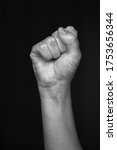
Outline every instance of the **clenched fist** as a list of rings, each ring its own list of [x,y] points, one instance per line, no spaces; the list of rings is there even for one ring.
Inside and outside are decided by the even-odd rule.
[[[79,43],[77,37],[77,32],[73,27],[69,26],[67,28],[63,28],[61,27],[56,31],[49,37],[33,46],[30,56],[31,57],[34,71],[39,85],[45,86],[49,86],[57,84],[57,83],[63,81],[61,82],[68,81],[67,82],[71,81],[79,63],[81,58],[81,53],[79,47]]]

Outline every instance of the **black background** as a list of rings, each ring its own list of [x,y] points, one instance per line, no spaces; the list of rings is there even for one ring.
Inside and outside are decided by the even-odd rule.
[[[72,82],[72,97],[73,111],[75,119],[76,126],[79,137],[84,150],[99,150],[100,123],[99,120],[100,111],[99,106],[99,74],[100,76],[99,67],[99,59],[100,51],[99,47],[100,45],[99,40],[100,12],[100,8],[99,1],[88,1],[84,0],[78,1],[36,1],[16,1],[12,1],[6,2],[5,14],[6,28],[6,42],[8,61],[7,67],[9,75],[9,82],[7,87],[9,91],[8,95],[8,99],[4,104],[1,123],[2,127],[0,132],[1,140],[1,148],[6,149],[12,148],[17,150],[24,149],[30,149],[34,150],[41,149],[43,150],[43,139],[42,124],[40,101],[39,93],[37,87],[36,80],[33,72],[32,67],[31,61],[29,57],[30,52],[33,45],[50,35],[61,26],[64,27],[71,25],[75,27],[78,31],[78,35],[82,54],[82,59],[78,69],[74,78]]]

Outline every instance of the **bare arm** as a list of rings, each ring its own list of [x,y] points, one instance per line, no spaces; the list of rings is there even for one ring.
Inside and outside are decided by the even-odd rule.
[[[60,62],[54,62],[54,68],[53,65],[53,61],[49,60],[49,64],[48,65],[47,55],[49,55],[46,48],[46,52],[44,55],[44,50],[42,51],[43,53],[39,52],[39,55],[37,59],[37,53],[30,54],[33,61],[33,65],[34,69],[37,79],[41,100],[42,113],[43,125],[44,138],[45,148],[47,150],[80,150],[82,149],[76,132],[72,111],[71,100],[71,92],[70,88],[71,80],[76,69],[76,64],[80,63],[79,62],[80,56],[81,58],[77,45],[79,43],[75,43],[71,45],[67,48],[67,51],[70,46],[72,46],[72,51],[76,51],[77,56],[76,54],[72,53],[68,56],[65,55],[65,51],[63,54],[58,55],[56,59],[60,59],[60,60]],[[57,42],[59,47],[59,51],[66,50],[66,49],[61,49],[61,47],[66,48],[66,44],[62,44],[66,42],[61,36],[61,42],[60,40],[60,36],[58,37],[57,33],[53,34],[53,35]],[[41,49],[41,45],[39,45],[39,49],[37,47],[34,47],[33,52],[36,52]],[[66,62],[69,61],[73,61],[71,60],[74,55],[74,57],[76,56],[78,60],[76,61],[70,62]],[[51,49],[50,45],[49,44],[50,51],[48,51],[54,55],[52,56],[57,56]],[[43,62],[42,57],[46,59],[47,63]],[[59,58],[64,54],[64,58],[62,59]],[[68,35],[67,36],[66,40],[69,40]],[[58,69],[53,72],[53,67],[54,69]],[[45,40],[44,43],[46,43],[48,39]],[[56,72],[56,75],[54,74]],[[72,65],[70,64],[73,63]]]
[[[41,97],[42,103],[42,114],[43,122],[44,136],[45,146],[46,150],[81,150],[81,148],[77,135],[75,128],[74,122],[71,105],[71,98],[70,89],[70,85],[63,83],[61,83],[50,89],[45,89],[40,88],[40,90],[42,93]],[[45,91],[47,90],[47,92]]]

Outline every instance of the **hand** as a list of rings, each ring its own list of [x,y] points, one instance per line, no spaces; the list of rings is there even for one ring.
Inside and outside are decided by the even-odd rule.
[[[53,36],[48,37],[44,40],[43,41],[38,43],[34,46],[33,47],[30,56],[31,57],[34,70],[37,80],[39,85],[46,86],[51,86],[56,84],[60,82],[70,82],[80,61],[81,57],[81,53],[79,47],[79,43],[77,37],[77,32],[73,27],[69,26],[66,28],[65,29],[61,27],[56,31],[51,35]]]

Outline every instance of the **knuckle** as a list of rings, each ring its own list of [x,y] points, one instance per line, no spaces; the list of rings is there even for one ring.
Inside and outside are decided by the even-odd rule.
[[[41,43],[39,46],[39,48],[43,50],[43,49],[47,49],[47,45],[45,43]]]
[[[32,52],[29,54],[30,58],[32,58]]]
[[[33,54],[32,50],[29,55],[32,60],[34,54]]]
[[[33,56],[34,51],[35,53],[35,46],[36,45],[32,46],[30,54],[29,55],[31,59]]]
[[[37,45],[33,45],[32,48],[32,52],[33,52],[37,49]]]
[[[50,36],[49,38],[48,36],[48,42],[51,43],[55,41],[54,37]]]
[[[39,44],[39,43],[32,46],[30,54],[29,55],[31,59],[35,53],[39,50]]]
[[[32,47],[32,51],[35,52],[40,50],[42,43],[43,42],[40,42],[38,43],[33,46]]]

